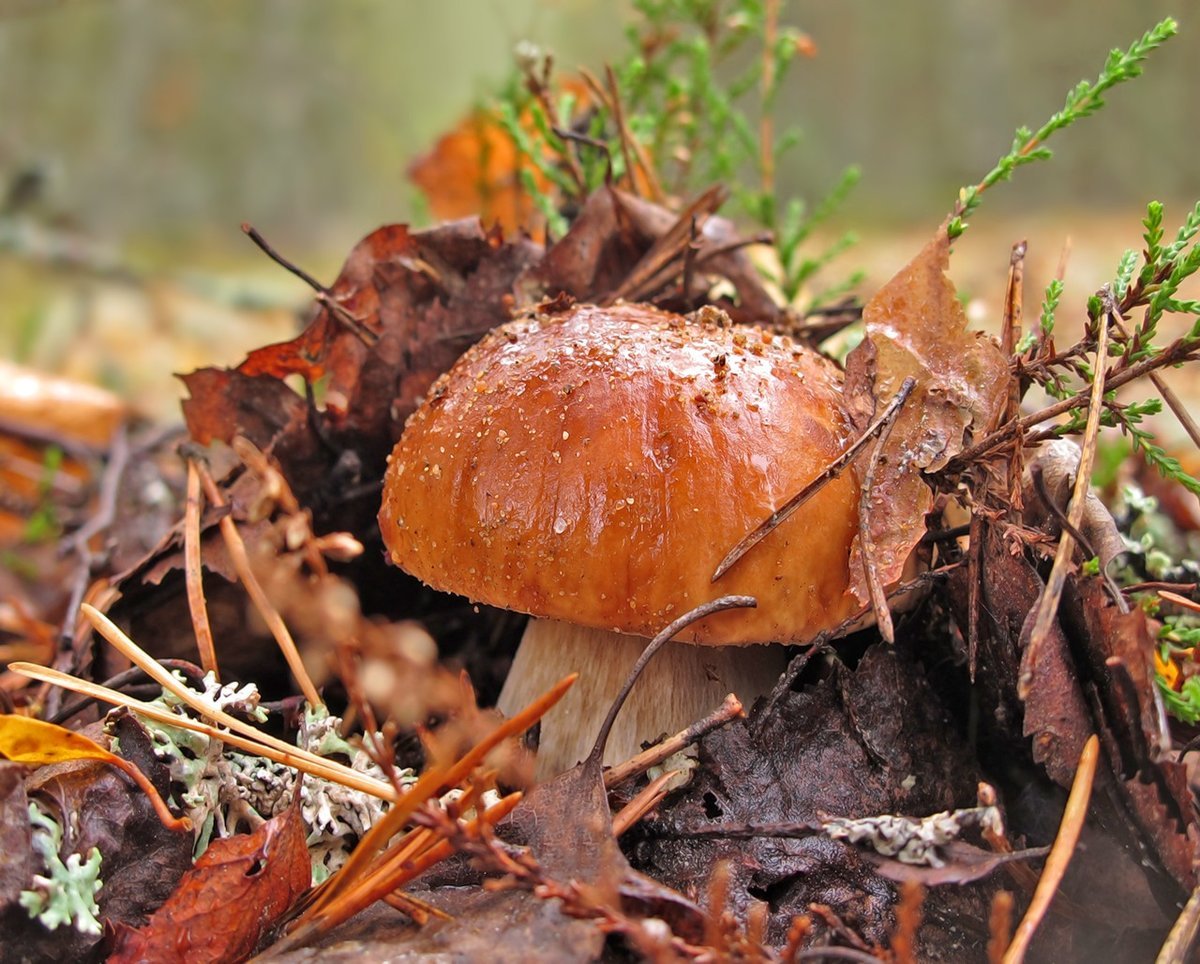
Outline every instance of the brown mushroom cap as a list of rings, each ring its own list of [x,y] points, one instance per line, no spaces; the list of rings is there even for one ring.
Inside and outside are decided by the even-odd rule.
[[[640,305],[580,306],[516,320],[489,334],[440,379],[411,418],[389,461],[380,524],[392,561],[431,586],[500,607],[604,629],[650,637],[682,612],[722,594],[743,593],[758,597],[757,610],[717,614],[694,625],[681,639],[714,644],[804,640],[841,622],[855,607],[847,591],[850,545],[857,526],[858,482],[852,470],[833,480],[714,585],[710,576],[727,550],[820,472],[847,444],[851,427],[842,407],[840,370],[821,356],[754,328],[692,321]]]

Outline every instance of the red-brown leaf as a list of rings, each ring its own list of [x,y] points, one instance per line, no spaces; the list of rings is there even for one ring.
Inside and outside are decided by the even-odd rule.
[[[215,841],[183,878],[169,901],[152,916],[148,925],[138,930],[120,929],[110,962],[158,961],[164,962],[240,961],[251,955],[266,932],[308,887],[311,877],[310,861],[305,842],[305,832],[295,805],[249,834]]]

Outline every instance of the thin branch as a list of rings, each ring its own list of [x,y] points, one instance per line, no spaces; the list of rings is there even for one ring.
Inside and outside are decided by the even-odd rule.
[[[234,567],[253,603],[274,637],[293,675],[296,679],[309,705],[315,709],[324,705],[316,688],[304,665],[291,634],[278,611],[270,601],[254,573],[243,540],[231,516],[227,514],[220,519],[219,526]],[[197,468],[209,504],[222,508],[226,503],[207,468],[202,462],[196,462]]]
[[[379,340],[379,336],[368,328],[336,299],[332,291],[304,270],[283,256],[263,237],[259,231],[247,222],[242,222],[241,228],[254,244],[273,261],[314,289],[317,301],[329,310],[331,314],[366,345],[372,348]]]
[[[864,574],[875,619],[882,637],[889,644],[894,643],[894,630],[886,594],[872,560],[874,546],[870,524],[872,499],[875,481],[875,471],[900,409],[916,384],[915,378],[908,376],[882,419],[878,439],[874,447],[860,489],[859,514],[859,529],[860,551]]]
[[[1068,515],[1070,526],[1061,533],[1058,547],[1048,580],[1040,598],[1036,617],[1022,664],[1022,670],[1018,679],[1018,695],[1023,701],[1027,698],[1040,652],[1053,627],[1069,567],[1072,563],[1076,541],[1070,532],[1079,530],[1084,513],[1096,450],[1096,441],[1105,394],[1109,315],[1116,311],[1107,292],[1109,303],[1107,310],[1097,321],[1096,364],[1086,427]]]
[[[1194,959],[1194,953],[1197,947],[1197,938],[1200,933],[1200,887],[1196,887],[1169,933],[1156,958],[1156,964],[1183,964]]]
[[[1012,421],[986,436],[982,440],[959,453],[947,468],[952,471],[968,465],[991,453],[994,449],[1016,436],[1022,436],[1033,427],[1077,408],[1081,408],[1090,404],[1090,398],[1082,393],[1054,403],[1020,419]],[[1138,379],[1158,369],[1190,360],[1200,355],[1200,343],[1187,341],[1181,338],[1171,344],[1159,354],[1145,358],[1105,379],[1107,391],[1112,391]]]
[[[618,838],[642,819],[659,804],[669,791],[669,783],[682,773],[682,770],[672,770],[661,775],[652,781],[630,800],[612,819],[612,830],[614,837]]]
[[[202,506],[201,483],[195,460],[189,457],[187,461],[187,480],[184,535],[185,575],[186,593],[202,667],[219,681],[219,670],[202,581],[202,568],[200,538],[200,521]]]
[[[116,691],[40,665],[19,662],[8,665],[11,671],[112,705],[125,707],[139,715],[157,722],[198,733],[253,755],[260,756],[290,767],[362,792],[382,800],[396,801],[396,793],[394,788],[326,758],[322,758],[270,736],[233,718],[241,731],[249,730],[253,735],[248,737],[131,697]],[[216,718],[205,709],[204,714]],[[200,695],[192,691],[193,698]]]
[[[1034,934],[1054,898],[1074,851],[1087,814],[1099,752],[1099,739],[1094,733],[1085,743],[1056,838],[1029,906],[1002,960],[1002,964],[1021,964]]]
[[[722,560],[714,572],[711,581],[715,582],[731,569],[741,558],[815,495],[827,483],[839,475],[842,471],[861,451],[869,441],[882,431],[889,424],[909,396],[915,385],[915,380],[909,376],[879,417],[840,455],[833,460],[822,472],[736,544]]]
[[[1151,372],[1148,377],[1155,388],[1177,419],[1196,447],[1200,450],[1200,428],[1187,410],[1186,406],[1157,372]],[[1118,316],[1114,316],[1114,322],[1117,328],[1127,339],[1131,337],[1127,329],[1123,324]]]
[[[707,734],[734,719],[743,718],[745,714],[742,702],[732,693],[727,695],[721,706],[710,715],[636,755],[628,760],[605,771],[604,778],[605,788],[611,789],[622,784],[627,780],[661,763],[684,748],[696,742]]]
[[[645,648],[630,671],[622,688],[614,700],[599,731],[594,745],[584,766],[593,765],[599,767],[611,728],[630,691],[647,663],[667,642],[689,625],[710,615],[733,608],[753,608],[758,604],[754,597],[743,595],[728,595],[704,603],[683,614],[658,633]]]

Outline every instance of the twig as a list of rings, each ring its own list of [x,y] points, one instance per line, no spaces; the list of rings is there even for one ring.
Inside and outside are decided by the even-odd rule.
[[[860,489],[859,526],[860,554],[873,612],[882,638],[889,644],[894,643],[894,629],[886,594],[873,563],[874,545],[870,526],[872,498],[876,470],[900,409],[916,384],[915,379],[909,375],[886,412]]]
[[[1031,428],[1070,411],[1090,404],[1090,396],[1079,394],[1056,402],[1018,420],[1012,421],[986,436],[977,443],[959,453],[946,468],[949,472],[959,469],[976,461],[1011,438],[1024,435]],[[1200,344],[1180,338],[1157,354],[1146,358],[1104,379],[1108,391],[1113,391],[1158,369],[1190,360],[1200,355]]]
[[[334,297],[332,290],[323,285],[311,275],[283,256],[267,242],[258,230],[248,223],[243,222],[241,228],[254,244],[273,261],[309,285],[316,294],[316,300],[330,311],[332,315],[366,345],[372,347],[379,342],[379,335],[368,328]]]
[[[1099,739],[1094,733],[1085,743],[1056,838],[1029,906],[1015,933],[1012,941],[1002,959],[1002,964],[1019,964],[1023,961],[1033,936],[1053,899],[1073,854],[1086,817],[1099,753]]]
[[[284,937],[270,949],[276,954],[302,946],[315,939],[456,852],[451,840],[437,838],[434,833],[422,829],[422,841],[438,841],[425,849],[409,848],[412,852],[395,851],[404,859],[390,859],[354,876],[348,876],[344,868],[326,882],[344,885],[332,899],[310,904]],[[513,793],[498,802],[478,816],[471,826],[477,835],[481,827],[490,827],[508,815],[522,799],[522,793]]]
[[[278,611],[270,601],[254,573],[242,538],[232,517],[227,514],[220,519],[219,526],[234,567],[253,603],[274,637],[293,675],[296,679],[309,705],[315,709],[324,705],[315,686],[304,665],[292,636]],[[222,508],[226,503],[205,464],[197,462],[197,469],[209,504]]]
[[[187,460],[187,480],[184,537],[185,575],[186,593],[202,667],[219,681],[219,670],[202,581],[202,570],[200,538],[200,521],[202,505],[201,481],[195,462],[190,456]]]
[[[968,667],[970,683],[975,684],[980,633],[979,628],[982,609],[983,549],[983,518],[980,512],[973,510],[968,528],[969,533],[968,558]]]
[[[1011,924],[1014,902],[1012,893],[1005,890],[998,890],[992,899],[989,920],[989,938],[987,946],[987,954],[988,964],[1002,964],[1004,952],[1011,942]]]
[[[665,272],[670,271],[686,250],[696,224],[700,225],[720,207],[728,197],[728,189],[719,184],[710,187],[693,200],[677,217],[670,227],[661,235],[632,268],[617,289],[603,299],[602,304],[610,304],[620,299],[639,300],[661,287],[668,279],[662,277]]]
[[[1194,890],[1170,931],[1156,958],[1156,964],[1186,964],[1194,959],[1194,954],[1197,944],[1197,937],[1200,932],[1200,886]]]
[[[1076,527],[1054,498],[1047,487],[1042,466],[1035,460],[1030,466],[1030,475],[1038,495],[1046,509],[1064,531],[1068,532],[1089,558],[1095,557],[1097,554],[1090,540]],[[1131,611],[1121,588],[1104,565],[1100,569],[1100,577],[1114,602],[1123,615]]]
[[[1157,372],[1151,372],[1148,377],[1196,447],[1200,450],[1200,428],[1192,417],[1183,403]],[[1121,334],[1127,338],[1131,335],[1118,316],[1114,316],[1114,323]]]
[[[877,419],[840,455],[833,460],[822,472],[736,544],[722,560],[714,572],[711,581],[715,582],[727,572],[748,552],[817,493],[827,483],[840,474],[847,464],[855,458],[867,443],[889,424],[908,397],[916,382],[910,375],[902,385],[900,390]]]
[[[1022,334],[1024,263],[1027,247],[1026,242],[1022,240],[1013,246],[1011,253],[1001,341],[1001,352],[1005,358],[1012,359]],[[1023,451],[1021,445],[1013,445],[1009,461],[1006,515],[1009,521],[1017,521],[1023,508],[1022,499]],[[994,428],[1019,416],[1021,393],[1021,379],[1017,373],[1009,377],[1006,403],[999,409],[1000,421],[988,428]]]
[[[759,139],[760,153],[759,160],[761,179],[761,190],[765,198],[773,198],[775,194],[775,170],[773,114],[770,108],[775,82],[775,62],[780,0],[766,0],[763,12],[762,60],[760,92],[762,106],[760,122],[760,135]]]
[[[626,761],[606,770],[604,776],[605,788],[611,789],[654,766],[658,765],[685,747],[696,742],[708,733],[734,719],[745,717],[743,705],[735,694],[728,694],[721,706],[710,715],[645,750]]]
[[[668,792],[668,784],[683,771],[673,770],[659,776],[640,791],[612,818],[612,831],[614,836],[618,838],[638,822],[661,802]]]
[[[130,697],[124,694],[53,669],[35,664],[16,662],[8,666],[13,672],[118,706],[126,707],[139,715],[161,723],[198,733],[244,751],[385,800],[393,801],[397,798],[394,788],[382,781],[377,781],[332,760],[320,757],[277,739],[207,705],[196,706],[198,694],[193,691],[186,701],[195,710],[232,728],[226,730]],[[236,731],[252,733],[251,737],[242,736]]]
[[[611,67],[605,67],[609,87],[607,91],[595,75],[585,68],[580,68],[580,73],[597,101],[611,112],[617,125],[623,155],[626,159],[632,193],[638,193],[629,155],[631,149],[643,176],[651,201],[664,205],[666,198],[653,165],[646,154],[643,146],[632,134],[626,123],[616,80]]]
[[[1157,594],[1162,600],[1189,610],[1193,612],[1200,613],[1200,604],[1176,593],[1163,589],[1158,589]]]
[[[71,640],[79,607],[91,582],[95,567],[101,556],[93,552],[88,544],[92,538],[109,529],[115,520],[121,480],[129,463],[130,449],[128,434],[125,424],[121,423],[114,432],[107,462],[101,480],[96,510],[89,520],[64,541],[77,555],[79,562],[60,635],[63,640]]]
[[[1083,517],[1096,449],[1096,440],[1105,393],[1109,314],[1115,312],[1110,293],[1106,292],[1109,302],[1106,310],[1097,320],[1096,364],[1086,427],[1068,515],[1071,529],[1078,530]],[[1074,555],[1075,541],[1069,529],[1063,529],[1051,572],[1038,604],[1038,609],[1018,680],[1018,695],[1024,701],[1027,697],[1040,652],[1053,627],[1067,574]]]
[[[658,633],[645,648],[630,671],[620,691],[614,700],[600,728],[594,745],[584,766],[593,765],[599,767],[611,728],[630,691],[647,663],[667,642],[689,625],[710,615],[733,608],[752,608],[758,605],[754,597],[743,595],[728,595],[704,603],[683,614]]]
[[[369,867],[395,834],[402,829],[419,806],[442,788],[458,786],[482,763],[488,754],[507,739],[523,732],[536,722],[563,697],[578,678],[577,672],[566,677],[528,706],[495,728],[450,767],[431,766],[418,780],[363,836],[338,874],[334,876],[306,911],[306,917],[313,918],[340,896],[341,890]]]

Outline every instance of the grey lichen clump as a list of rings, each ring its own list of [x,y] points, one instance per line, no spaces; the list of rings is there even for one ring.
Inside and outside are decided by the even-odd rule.
[[[43,813],[36,803],[30,801],[28,810],[32,833],[32,848],[41,858],[45,874],[34,874],[33,887],[20,892],[19,901],[30,916],[52,931],[64,924],[71,924],[81,933],[99,935],[103,930],[97,915],[99,911],[96,896],[102,886],[100,876],[101,854],[94,846],[85,859],[78,853],[69,854],[64,862],[59,852],[63,835],[62,828],[49,814]]]
[[[143,719],[159,758],[168,765],[173,785],[181,788],[177,800],[196,826],[196,856],[204,851],[212,839],[225,837],[241,829],[253,830],[291,805],[297,776],[293,769],[268,759],[234,750],[203,734]],[[306,775],[300,789],[301,816],[309,833],[307,841],[312,861],[314,882],[320,882],[341,866],[359,839],[387,809],[386,801],[326,780]],[[321,756],[343,758],[354,771],[384,782],[387,776],[361,747],[356,747],[339,735],[341,720],[322,709],[307,708],[300,726],[297,745]],[[254,685],[220,684],[210,675],[205,678],[204,699],[228,711],[241,712],[262,723],[267,718]],[[155,703],[182,715],[182,702],[172,694],[165,693]],[[416,778],[409,770],[399,773],[402,785],[412,784]]]
[[[999,809],[993,805],[942,812],[921,818],[892,815],[883,815],[858,819],[832,818],[821,821],[829,837],[869,846],[881,855],[892,857],[903,863],[941,868],[946,864],[939,850],[958,838],[966,828],[976,827],[1002,835],[1003,825]]]

